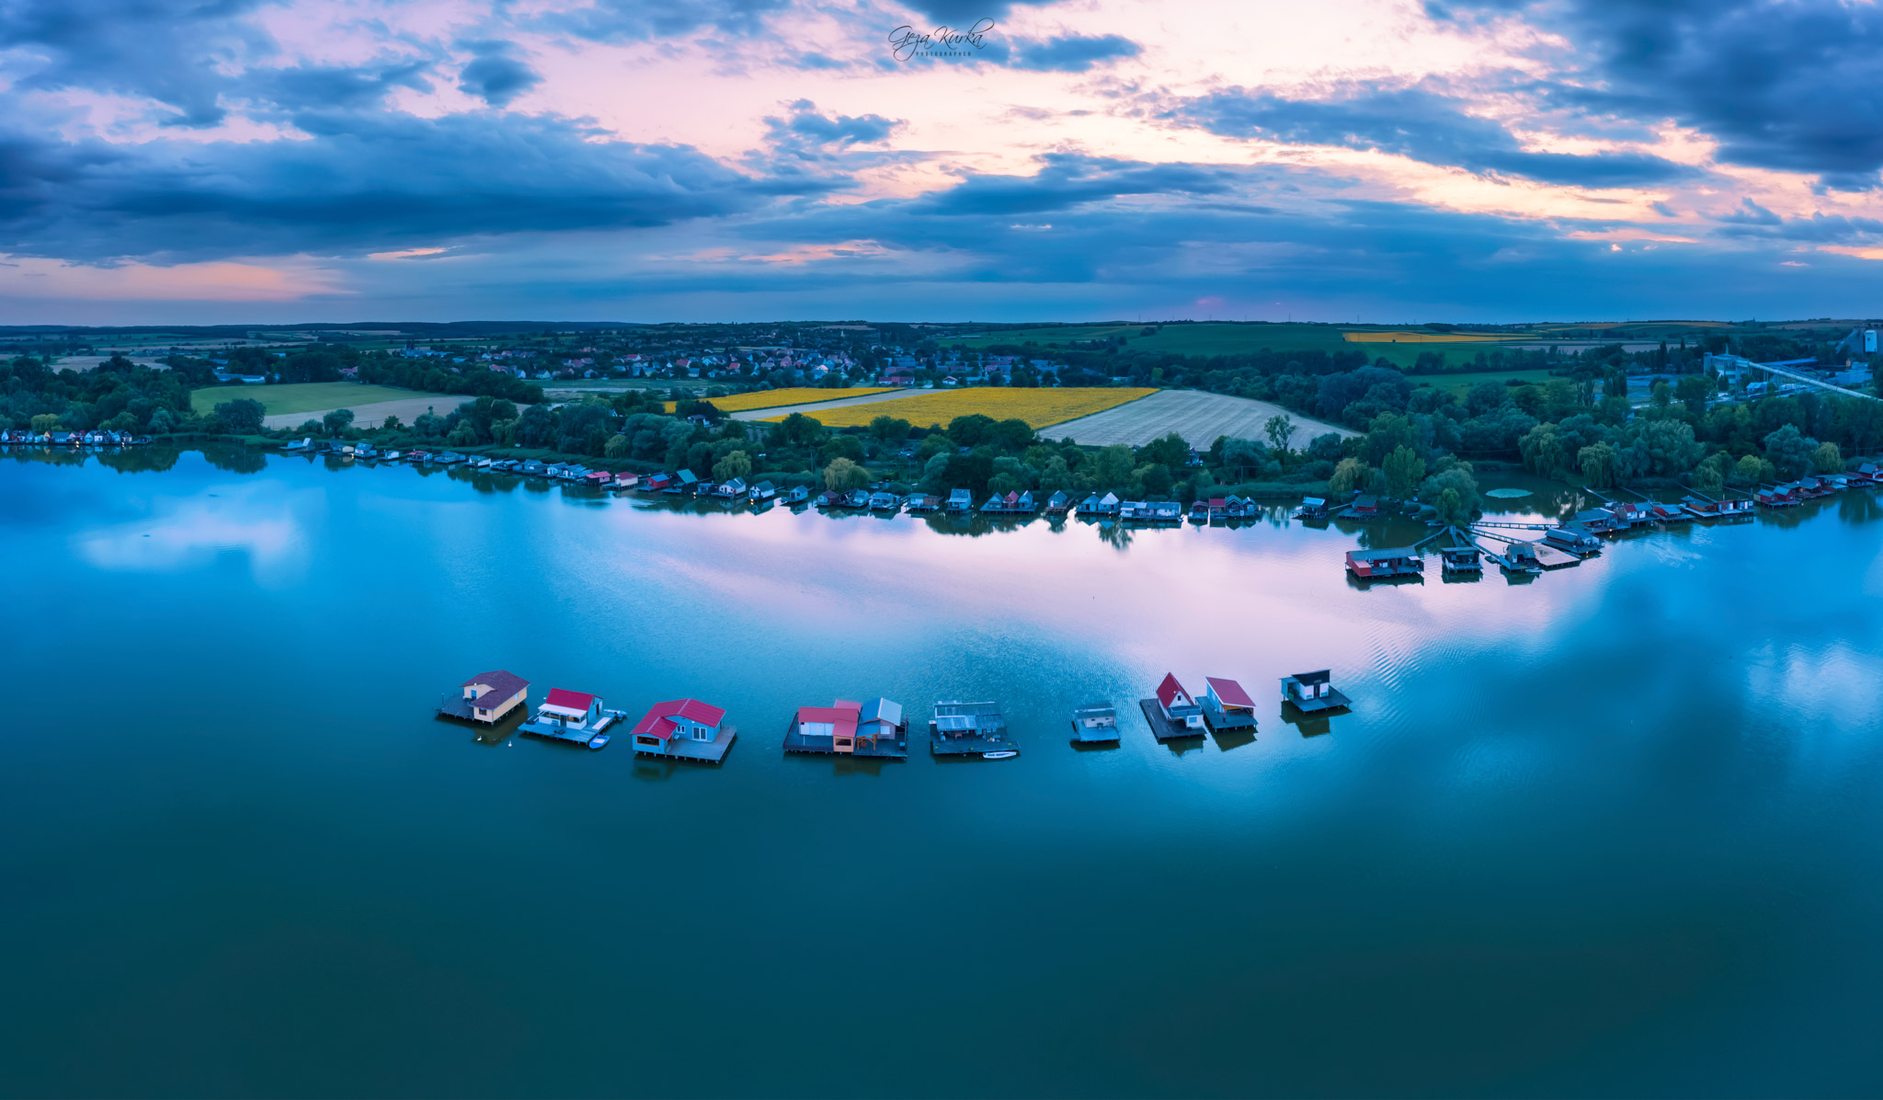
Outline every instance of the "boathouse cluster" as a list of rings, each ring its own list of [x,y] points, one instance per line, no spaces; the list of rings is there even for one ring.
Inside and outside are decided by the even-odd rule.
[[[1528,578],[1546,570],[1575,565],[1603,550],[1603,539],[1639,530],[1690,523],[1748,521],[1759,509],[1774,510],[1788,508],[1855,489],[1883,485],[1883,465],[1867,461],[1846,474],[1812,476],[1786,483],[1761,487],[1751,494],[1729,494],[1717,497],[1691,489],[1678,501],[1662,501],[1640,493],[1631,494],[1638,499],[1604,498],[1603,505],[1578,512],[1566,523],[1529,523],[1482,518],[1466,526],[1447,525],[1410,546],[1358,549],[1345,553],[1346,573],[1357,583],[1419,579],[1425,573],[1425,552],[1436,552],[1446,577],[1481,575],[1487,558],[1513,578]],[[1361,495],[1346,506],[1334,509],[1324,498],[1306,498],[1296,515],[1311,522],[1332,516],[1365,521],[1382,517],[1377,499]]]
[[[508,670],[490,670],[470,677],[437,704],[438,717],[501,730],[533,738],[596,750],[606,747],[631,712],[608,708],[599,695],[552,687],[532,713],[528,708],[529,682]],[[877,759],[907,759],[908,725],[902,704],[880,697],[863,702],[842,699],[798,708],[785,728],[781,744],[785,753]],[[1254,699],[1236,679],[1206,676],[1204,695],[1197,698],[1170,672],[1139,705],[1157,742],[1239,734],[1247,741],[1257,728]],[[628,733],[636,755],[719,765],[737,737],[722,708],[690,697],[652,703]],[[934,703],[928,723],[930,754],[935,757],[1005,759],[1018,756],[1021,748],[1009,730],[1003,707],[999,702],[945,700]],[[1352,700],[1332,687],[1329,669],[1284,676],[1280,681],[1283,712],[1317,715],[1347,710]],[[1116,708],[1106,701],[1077,706],[1070,715],[1073,745],[1101,745],[1120,741]]]

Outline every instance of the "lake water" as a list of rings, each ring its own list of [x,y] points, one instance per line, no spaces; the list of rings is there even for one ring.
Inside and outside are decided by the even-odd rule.
[[[1145,532],[1121,543],[1078,524],[963,538],[902,519],[693,515],[504,482],[273,459],[259,473],[232,473],[191,452],[163,473],[0,460],[0,593],[10,703],[0,775],[0,943],[6,959],[0,1090],[8,1094],[595,1095],[1877,1094],[1883,1082],[1873,1043],[1883,978],[1883,522],[1867,492],[1746,525],[1653,533],[1520,587],[1502,579],[1356,590],[1340,568],[1354,534],[1287,524]],[[638,710],[653,699],[692,694],[726,707],[740,740],[718,771],[511,739],[493,745],[429,716],[439,694],[488,666]],[[779,740],[795,706],[882,694],[904,702],[916,722],[909,761],[883,764],[782,756]],[[1261,704],[1258,737],[1176,750],[1155,743],[1133,705],[1166,673],[1239,677]],[[1002,699],[1025,753],[1006,762],[936,763],[920,731],[936,698]],[[1276,678],[1325,666],[1358,703],[1321,733],[1282,721]],[[1121,746],[1082,752],[1068,746],[1070,708],[1103,697],[1120,704]]]

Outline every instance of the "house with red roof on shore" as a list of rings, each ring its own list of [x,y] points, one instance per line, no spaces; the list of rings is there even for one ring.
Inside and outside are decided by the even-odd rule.
[[[634,750],[641,755],[676,758],[716,764],[722,761],[734,738],[733,731],[724,727],[725,710],[690,697],[659,702],[652,705],[632,730]]]

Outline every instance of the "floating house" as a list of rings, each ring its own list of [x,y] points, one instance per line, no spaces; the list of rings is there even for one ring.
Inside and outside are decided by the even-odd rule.
[[[1505,571],[1525,575],[1539,574],[1542,570],[1543,566],[1535,545],[1524,541],[1517,541],[1507,544],[1503,554],[1495,558]]]
[[[283,449],[288,452],[297,452],[308,451],[312,445],[311,437],[306,437],[301,440],[288,443]],[[10,437],[12,433],[9,433],[8,442],[14,442]]]
[[[843,507],[858,510],[866,509],[870,506],[871,494],[865,490],[857,489],[844,494],[841,503]]]
[[[642,480],[638,488],[641,492],[654,493],[664,493],[673,485],[674,479],[672,475],[664,472],[652,474]]]
[[[1425,562],[1413,548],[1350,550],[1345,556],[1347,572],[1358,580],[1371,580],[1421,576]]]
[[[1116,709],[1109,703],[1090,703],[1074,709],[1071,720],[1074,742],[1082,744],[1115,743],[1120,739],[1117,724]]]
[[[1202,702],[1203,717],[1212,730],[1248,729],[1256,727],[1255,704],[1245,689],[1236,680],[1207,676],[1205,697]]]
[[[674,483],[668,487],[667,492],[676,492],[682,495],[694,495],[698,492],[700,484],[699,478],[689,469],[682,469],[676,473]]]
[[[859,757],[899,759],[907,757],[907,740],[902,707],[894,701],[879,698],[866,704],[837,699],[830,707],[805,707],[799,709],[785,739],[785,751],[795,753],[850,755]]]
[[[750,488],[747,494],[751,503],[761,503],[775,499],[779,495],[775,486],[770,480],[763,480]]]
[[[1071,509],[1071,499],[1068,493],[1061,491],[1055,491],[1047,500],[1045,508],[1046,515],[1064,515]]]
[[[1233,520],[1254,518],[1259,514],[1260,506],[1254,498],[1231,494],[1225,500],[1223,511],[1223,516],[1228,519]]]
[[[1481,574],[1483,569],[1480,552],[1475,546],[1465,545],[1455,545],[1441,548],[1440,553],[1443,573],[1452,574]]]
[[[1380,512],[1378,499],[1374,496],[1364,494],[1355,497],[1352,503],[1345,509],[1344,514],[1350,518],[1366,520],[1377,518]]]
[[[961,513],[971,512],[974,506],[973,495],[969,490],[962,488],[951,489],[946,506],[948,512]]]
[[[942,498],[932,494],[913,494],[908,499],[905,510],[913,514],[930,513],[940,511],[943,505]]]
[[[493,670],[480,673],[464,681],[457,695],[446,699],[438,709],[440,716],[483,724],[496,724],[517,708],[525,705],[529,684],[522,678],[505,670]]]
[[[1328,517],[1330,509],[1329,503],[1325,498],[1316,496],[1304,497],[1296,513],[1298,518],[1313,520],[1322,520]]]
[[[931,754],[937,756],[972,756],[987,759],[1006,759],[1019,755],[1019,747],[1008,734],[1005,718],[998,703],[941,701],[935,704],[930,724]]]
[[[785,499],[789,506],[800,506],[806,504],[810,498],[810,491],[808,487],[802,486],[795,486],[786,494]]]
[[[1202,735],[1205,729],[1202,708],[1175,677],[1173,673],[1167,673],[1156,689],[1153,698],[1140,700],[1140,707],[1156,738],[1161,741]]]
[[[690,698],[659,702],[652,705],[632,730],[633,746],[636,754],[716,764],[722,762],[736,736],[733,730],[723,728],[724,709]]]
[[[1091,517],[1102,518],[1119,516],[1123,504],[1118,497],[1108,492],[1101,495],[1097,494],[1091,495],[1084,499],[1077,508],[1077,514],[1082,517]]]
[[[1545,532],[1543,538],[1550,545],[1574,554],[1585,556],[1600,551],[1601,541],[1588,531],[1577,526],[1553,528]]]
[[[748,492],[748,486],[742,478],[735,477],[712,488],[712,496],[721,502],[732,503],[744,502]]]
[[[519,732],[528,736],[586,746],[591,749],[600,749],[609,742],[608,727],[623,716],[623,712],[606,708],[600,696],[554,687],[548,694],[534,716],[519,727]]]
[[[1351,706],[1351,699],[1331,685],[1331,670],[1322,670],[1298,673],[1280,679],[1283,703],[1305,712],[1312,713],[1346,709]]]
[[[868,499],[868,505],[871,511],[889,513],[894,513],[900,511],[902,504],[901,499],[895,494],[884,491],[871,494]]]
[[[1739,495],[1731,495],[1717,499],[1698,493],[1690,493],[1682,499],[1681,506],[1688,515],[1695,519],[1710,520],[1750,515],[1754,508],[1754,500],[1750,497]]]
[[[1874,484],[1883,483],[1883,465],[1873,462],[1860,463],[1852,476],[1853,480]]]

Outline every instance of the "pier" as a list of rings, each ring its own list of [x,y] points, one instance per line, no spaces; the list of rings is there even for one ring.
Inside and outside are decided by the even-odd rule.
[[[875,759],[905,759],[908,754],[907,732],[899,703],[879,698],[866,705],[839,699],[830,707],[801,707],[786,731],[783,745],[785,753],[861,757]]]

